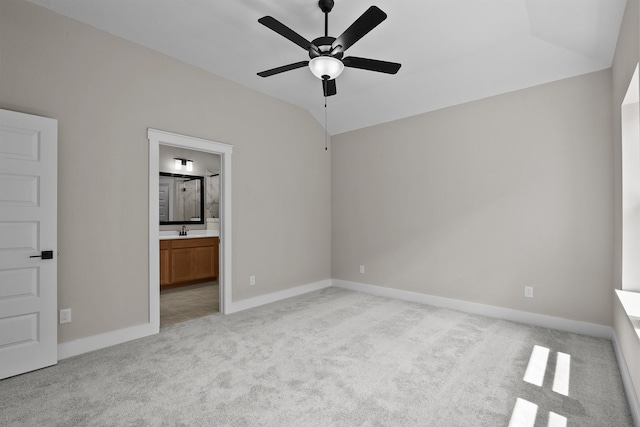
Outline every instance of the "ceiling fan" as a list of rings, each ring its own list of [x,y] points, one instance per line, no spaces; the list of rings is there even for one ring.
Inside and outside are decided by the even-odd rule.
[[[260,77],[267,77],[284,72],[308,66],[313,74],[322,80],[323,92],[325,97],[337,94],[335,79],[342,73],[344,67],[356,68],[390,74],[396,74],[402,65],[397,63],[351,56],[343,57],[345,51],[388,17],[386,14],[376,6],[372,6],[368,9],[348,28],[337,38],[328,36],[328,15],[334,5],[334,0],[320,0],[317,5],[325,15],[325,35],[309,41],[273,17],[267,16],[260,18],[258,22],[293,42],[308,52],[310,59],[278,67],[257,73]]]

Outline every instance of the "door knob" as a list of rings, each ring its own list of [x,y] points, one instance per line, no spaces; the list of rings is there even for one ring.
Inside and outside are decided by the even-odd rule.
[[[51,250],[47,251],[42,251],[40,255],[30,256],[30,258],[36,258],[49,259],[53,259],[53,251]]]

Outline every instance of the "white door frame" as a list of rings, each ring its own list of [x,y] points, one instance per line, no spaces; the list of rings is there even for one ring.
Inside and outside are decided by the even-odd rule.
[[[221,155],[220,220],[220,269],[218,278],[220,289],[220,312],[226,314],[231,307],[232,260],[231,187],[232,156],[233,146],[217,142],[148,128],[149,150],[149,299],[149,310],[150,322],[157,334],[159,330],[160,320],[159,250],[159,209],[158,198],[159,172],[159,145],[167,145]]]

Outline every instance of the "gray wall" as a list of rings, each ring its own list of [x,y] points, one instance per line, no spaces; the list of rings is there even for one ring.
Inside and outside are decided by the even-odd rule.
[[[614,192],[615,198],[614,269],[613,281],[615,288],[621,289],[622,283],[622,160],[621,121],[620,108],[635,68],[640,58],[640,9],[638,0],[628,0],[615,54],[612,67],[612,90],[614,134]],[[640,396],[640,341],[628,317],[619,301],[615,297],[614,302],[614,329],[630,372],[637,396]]]
[[[233,144],[233,300],[238,300],[330,278],[330,157],[324,149],[324,130],[307,112],[170,58],[20,0],[0,1],[0,108],[50,117],[59,120],[59,307],[73,309],[73,322],[59,328],[60,343],[148,322],[148,142],[146,138],[147,127]],[[257,286],[248,287],[249,275],[256,275]]]
[[[332,137],[332,278],[352,281],[607,325],[612,325],[613,208],[613,166],[611,94],[611,71],[605,70]],[[524,286],[534,286],[534,299],[524,299]],[[358,265],[365,265],[365,275],[358,272]]]

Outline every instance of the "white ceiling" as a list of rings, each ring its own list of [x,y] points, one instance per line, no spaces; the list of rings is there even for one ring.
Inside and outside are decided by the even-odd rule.
[[[626,0],[335,0],[335,6],[329,17],[329,35],[337,37],[370,6],[374,4],[387,13],[387,19],[348,50],[346,54],[402,63],[402,67],[396,76],[349,68],[336,80],[338,95],[328,98],[328,129],[333,135],[478,99],[611,67]],[[306,67],[266,78],[257,77],[256,72],[308,59],[307,53],[296,45],[257,22],[261,16],[271,15],[310,41],[324,33],[324,17],[314,0],[29,0],[57,12],[306,109],[324,126],[325,114],[321,83]]]

